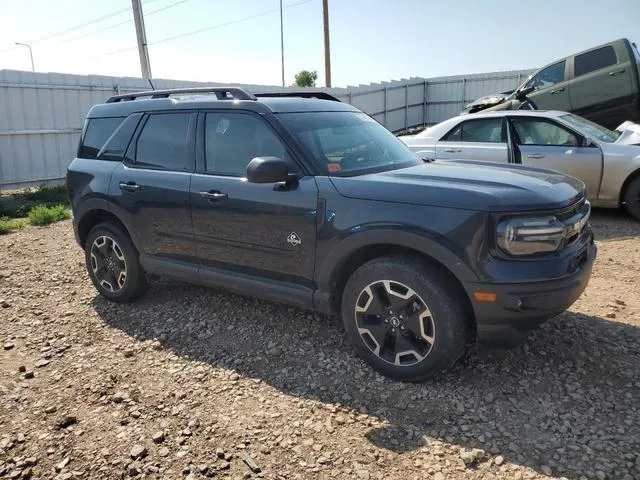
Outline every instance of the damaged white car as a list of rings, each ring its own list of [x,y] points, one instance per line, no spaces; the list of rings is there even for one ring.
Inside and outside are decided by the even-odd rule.
[[[398,137],[423,160],[474,160],[492,162],[505,162],[556,170],[581,180],[587,185],[588,197],[593,206],[609,208],[619,208],[624,206],[635,219],[640,220],[640,126],[631,122],[625,122],[613,131],[571,113],[557,111],[521,110],[483,112],[455,117],[428,128],[415,135]]]

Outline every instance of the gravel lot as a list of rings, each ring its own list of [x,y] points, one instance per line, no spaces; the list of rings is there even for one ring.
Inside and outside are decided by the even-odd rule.
[[[621,212],[596,212],[593,221],[600,252],[589,288],[570,311],[547,323],[520,348],[509,351],[473,351],[448,375],[420,384],[402,384],[382,378],[357,359],[343,336],[339,321],[301,310],[170,281],[156,281],[147,295],[135,304],[120,307],[98,298],[85,272],[82,252],[74,242],[70,221],[43,228],[32,227],[0,238],[0,381],[0,478],[194,478],[485,479],[581,478],[634,480],[640,477],[640,226]]]

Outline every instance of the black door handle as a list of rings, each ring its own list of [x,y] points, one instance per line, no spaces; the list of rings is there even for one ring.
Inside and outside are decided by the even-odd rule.
[[[551,94],[555,94],[561,92],[562,92],[566,89],[563,87],[561,87],[550,91]]]
[[[141,186],[136,184],[135,182],[120,182],[119,185],[119,189],[131,192],[135,192],[141,190]]]
[[[217,191],[212,191],[203,191],[199,192],[200,196],[209,200],[209,201],[214,202],[228,199],[228,195],[224,193]]]

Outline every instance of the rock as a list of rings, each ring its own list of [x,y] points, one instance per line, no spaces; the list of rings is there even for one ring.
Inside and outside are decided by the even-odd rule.
[[[624,306],[625,304],[626,306],[626,302],[620,299],[616,299],[614,300],[616,304]]]
[[[141,474],[142,472],[141,464],[138,462],[132,462],[127,466],[126,470],[128,475],[131,476],[136,476]]]
[[[18,368],[18,372],[21,373],[27,372],[26,371],[26,366],[22,365],[21,364]]]
[[[34,466],[37,464],[38,460],[36,457],[29,457],[24,460],[26,466]]]
[[[56,471],[58,471],[58,472],[62,470],[67,466],[70,461],[70,459],[69,457],[65,457],[64,459],[55,466]]]
[[[35,361],[34,364],[35,367],[40,368],[47,366],[50,362],[50,360],[42,358]]]
[[[607,318],[615,319],[616,317],[616,313],[614,312],[609,312],[604,316]]]
[[[136,459],[140,459],[146,457],[147,453],[148,453],[147,448],[143,445],[139,444],[135,444],[132,448],[130,452],[130,456],[135,460]]]
[[[124,357],[126,358],[130,358],[134,356],[134,351],[131,349],[126,349],[124,352]]]
[[[205,475],[209,469],[209,465],[205,464],[202,464],[198,465],[198,471],[203,475]]]
[[[186,476],[188,477],[185,477],[185,480],[196,480],[198,478],[196,474],[195,473],[191,473]]]
[[[224,461],[220,463],[219,468],[221,470],[227,470],[230,468],[230,464],[228,461]]]
[[[552,474],[552,471],[550,467],[546,465],[541,465],[540,469],[541,469],[542,472],[549,476],[553,475]]]
[[[278,347],[273,347],[275,348],[268,349],[265,353],[270,356],[274,356],[275,357],[280,356],[284,353],[283,352],[282,348]]]
[[[366,470],[356,470],[356,472],[355,472],[357,477],[362,480],[369,480],[370,478],[370,473]]]
[[[57,407],[54,405],[49,405],[51,406],[47,406],[44,410],[45,413],[48,414],[54,413],[57,411]]]
[[[240,377],[237,373],[233,373],[229,376],[229,380],[234,381],[238,381]]]
[[[65,428],[74,424],[78,422],[75,416],[68,415],[59,419],[56,423],[56,427],[60,429]]]
[[[495,399],[494,396],[495,395],[491,392],[490,392],[484,397],[484,401],[487,403],[493,403]]]
[[[10,307],[10,303],[6,300],[4,299],[0,299],[0,306],[3,308],[8,308]]]
[[[110,450],[107,448],[105,447],[101,449],[100,452],[102,456],[106,457],[110,455]]]
[[[432,476],[433,480],[446,480],[444,474],[441,472],[437,472]]]
[[[11,342],[7,341],[8,342],[5,342],[3,347],[5,351],[6,350],[10,350],[14,348],[15,344]]]
[[[262,445],[259,449],[260,453],[265,454],[270,454],[271,450],[266,445]]]
[[[239,454],[240,457],[243,461],[250,469],[253,473],[258,473],[262,470],[260,468],[249,454],[244,451],[240,451]]]
[[[152,434],[152,438],[153,442],[157,443],[161,443],[164,441],[165,437],[165,435],[163,431],[157,431]]]
[[[122,392],[117,392],[112,396],[111,400],[115,403],[122,403],[125,398],[126,398],[126,394]]]
[[[25,372],[23,376],[24,379],[33,379],[34,377],[34,372],[30,370]]]
[[[494,464],[498,466],[502,465],[504,463],[504,459],[503,457],[499,455],[494,458]]]
[[[216,450],[216,456],[221,459],[223,459],[225,456],[225,451],[219,448],[217,449]]]
[[[169,454],[170,453],[168,448],[167,447],[163,447],[158,450],[158,455],[161,457],[167,457]]]
[[[597,479],[600,480],[606,480],[606,475],[603,471],[598,470],[595,474]]]
[[[459,453],[460,458],[461,458],[465,465],[469,466],[470,465],[474,462],[475,458],[472,452],[462,448]]]

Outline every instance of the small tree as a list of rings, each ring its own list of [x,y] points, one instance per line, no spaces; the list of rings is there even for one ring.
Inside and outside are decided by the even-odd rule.
[[[303,70],[295,75],[295,81],[293,86],[302,87],[315,87],[315,83],[318,77],[317,71],[311,71]]]

